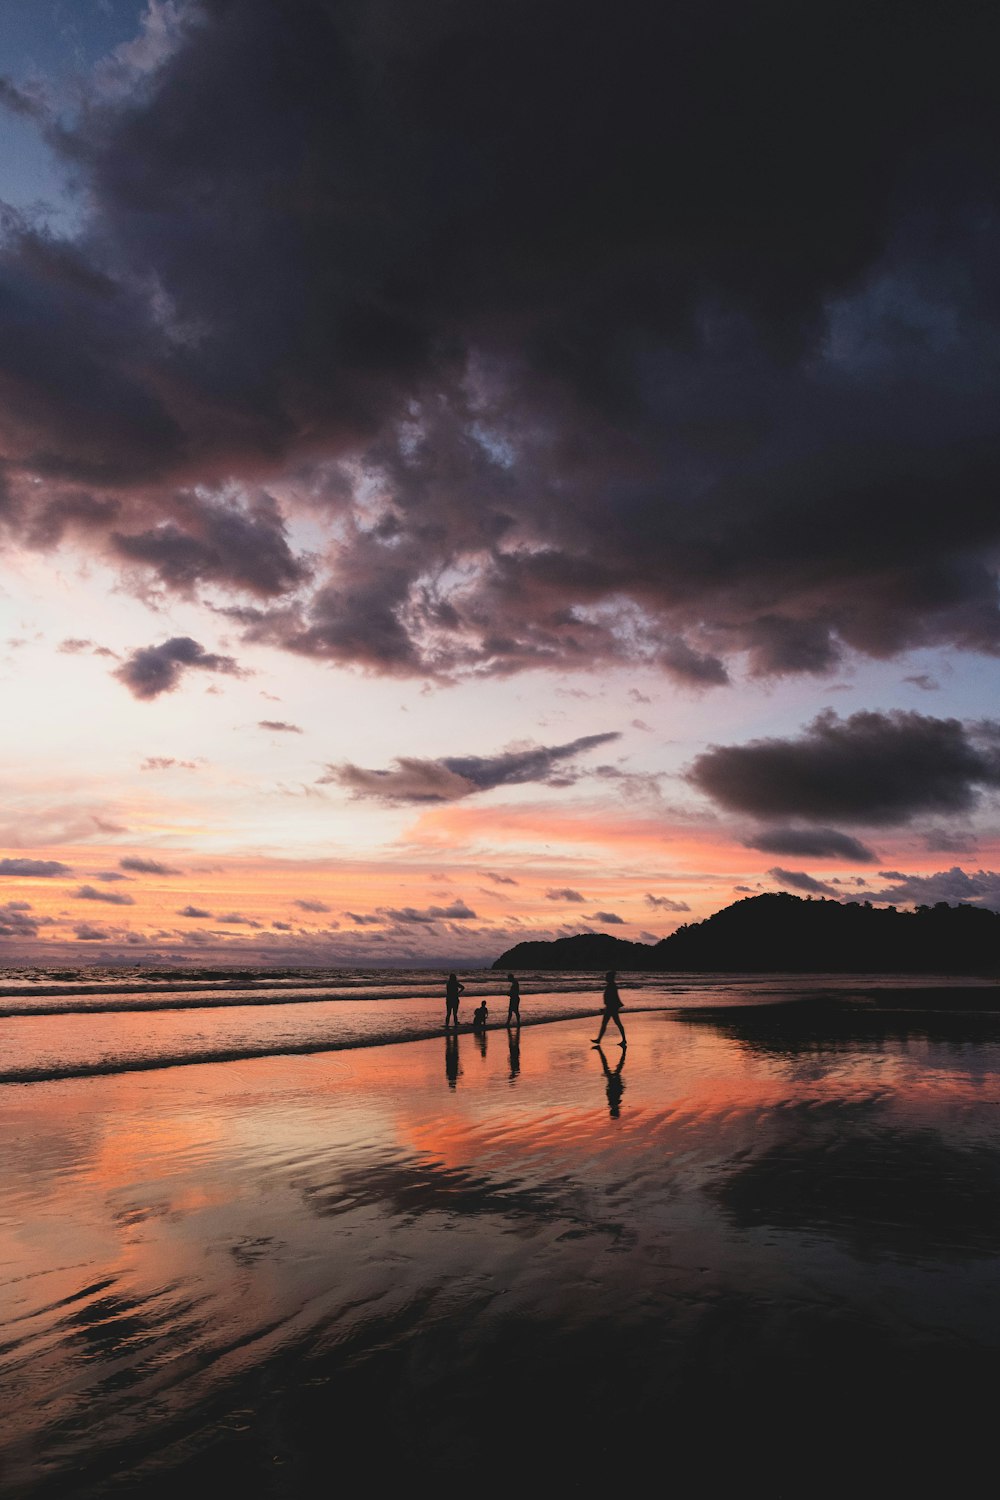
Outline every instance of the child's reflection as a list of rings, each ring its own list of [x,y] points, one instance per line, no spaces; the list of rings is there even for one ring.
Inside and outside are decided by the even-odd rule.
[[[620,1059],[613,1070],[609,1068],[607,1057],[601,1047],[597,1046],[593,1049],[598,1051],[606,1081],[606,1087],[610,1116],[614,1118],[619,1118],[621,1100],[624,1090],[624,1081],[621,1076],[626,1058],[626,1050],[622,1050]]]

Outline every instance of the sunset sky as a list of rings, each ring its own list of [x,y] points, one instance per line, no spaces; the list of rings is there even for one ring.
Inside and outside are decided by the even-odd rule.
[[[907,906],[944,900],[1000,908],[1000,504],[998,102],[992,8],[976,3],[509,0],[1,0],[0,22],[0,963],[488,964],[516,940],[597,930],[648,943],[745,895],[776,889]]]

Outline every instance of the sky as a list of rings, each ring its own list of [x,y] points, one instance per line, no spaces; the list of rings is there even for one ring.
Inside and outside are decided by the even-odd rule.
[[[650,943],[743,897],[770,890],[910,908],[943,900],[1000,909],[998,112],[991,7],[979,4],[588,0],[147,0],[0,0],[0,964],[481,965],[519,941],[595,930]]]

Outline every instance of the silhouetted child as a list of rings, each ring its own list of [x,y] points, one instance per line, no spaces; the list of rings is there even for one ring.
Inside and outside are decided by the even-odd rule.
[[[480,1029],[484,1028],[488,1015],[488,1009],[484,1000],[476,1008],[473,1014],[473,1019],[472,1023],[475,1028]]]

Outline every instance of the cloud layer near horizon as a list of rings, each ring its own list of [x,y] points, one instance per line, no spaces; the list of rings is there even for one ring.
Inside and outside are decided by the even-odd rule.
[[[382,673],[429,675],[642,660],[699,689],[725,683],[734,659],[761,676],[832,671],[846,647],[878,657],[935,643],[1000,652],[996,267],[1000,264],[995,159],[998,108],[990,7],[958,0],[943,26],[923,7],[783,0],[762,10],[727,0],[665,6],[514,0],[492,7],[386,0],[346,3],[196,0],[163,13],[163,37],[96,74],[74,114],[7,84],[6,105],[38,121],[81,185],[79,229],[70,237],[8,211],[0,251],[0,376],[4,391],[0,523],[10,540],[45,551],[67,542],[107,559],[137,591],[208,599],[248,639]],[[170,691],[189,667],[235,671],[231,659],[169,643],[135,653],[116,675],[140,698]],[[298,516],[328,538],[308,555],[293,535]]]

